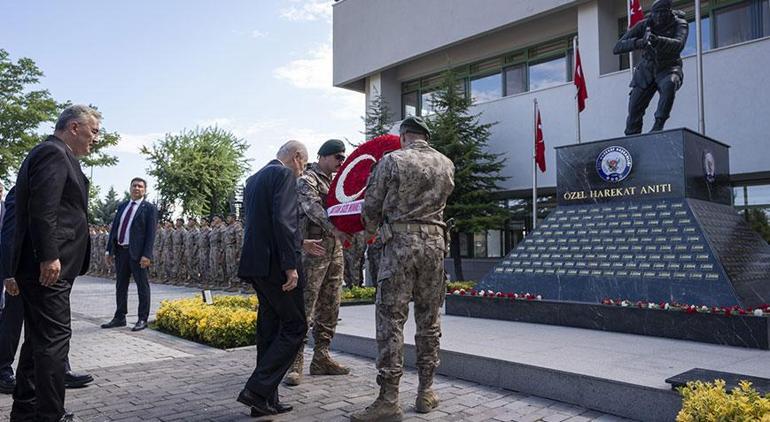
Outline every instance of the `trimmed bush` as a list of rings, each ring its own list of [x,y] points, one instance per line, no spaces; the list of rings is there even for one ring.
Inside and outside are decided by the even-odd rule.
[[[343,289],[342,298],[343,301],[361,300],[373,300],[375,296],[376,292],[375,287],[360,287],[355,286]]]
[[[174,335],[220,348],[231,348],[252,345],[256,343],[257,298],[254,294],[250,296],[214,296],[214,305],[206,305],[200,296],[185,299],[167,300],[162,301],[156,315],[157,328]]]
[[[687,386],[679,389],[683,397],[683,406],[676,418],[677,422],[755,421],[770,422],[770,394],[762,396],[754,389],[749,381],[741,381],[739,386],[728,393],[725,389],[725,381],[717,379],[714,383],[697,381],[688,383]]]

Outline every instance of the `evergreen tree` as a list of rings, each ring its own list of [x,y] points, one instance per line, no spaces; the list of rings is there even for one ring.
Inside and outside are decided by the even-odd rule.
[[[493,193],[500,190],[499,183],[507,178],[500,175],[505,161],[502,155],[488,152],[488,143],[491,133],[490,129],[495,123],[479,123],[480,114],[471,114],[468,109],[472,104],[471,99],[466,97],[453,72],[447,71],[440,86],[434,94],[431,101],[435,114],[426,118],[432,132],[431,145],[452,160],[455,165],[455,188],[448,201],[444,215],[447,220],[453,218],[455,223],[450,249],[450,255],[453,259],[456,278],[462,281],[464,277],[458,233],[470,233],[483,232],[489,229],[500,228],[508,216],[507,211],[499,205],[499,201],[494,198]]]
[[[389,133],[393,123],[391,112],[387,102],[378,92],[370,103],[365,115],[362,117],[365,127],[364,135],[367,140]]]
[[[116,190],[111,186],[107,193],[106,197],[102,200],[97,199],[96,201],[92,202],[89,214],[91,219],[90,223],[100,225],[111,224],[120,202]],[[99,187],[97,185],[95,188],[98,194]]]

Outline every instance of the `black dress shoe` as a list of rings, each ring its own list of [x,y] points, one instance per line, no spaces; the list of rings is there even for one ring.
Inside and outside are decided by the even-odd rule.
[[[0,375],[0,393],[7,394],[12,394],[15,388],[16,382],[14,375],[10,373],[4,373]]]
[[[244,388],[238,396],[237,401],[251,408],[251,415],[255,417],[271,415],[275,415],[279,412],[274,408],[263,398],[245,388]]]
[[[69,371],[65,373],[64,381],[65,383],[65,388],[80,388],[85,386],[93,381],[93,377],[89,374],[79,374]]]
[[[278,414],[285,413],[289,412],[293,410],[293,406],[279,402],[271,405],[271,406]],[[265,416],[257,410],[252,407],[250,417],[256,417]]]
[[[108,322],[101,325],[101,328],[106,329],[126,326],[126,322],[124,318],[123,320],[113,318],[112,320]]]
[[[65,411],[64,415],[59,419],[59,422],[75,422],[79,419],[76,419],[74,413],[68,412]]]
[[[147,321],[143,320],[140,320],[136,322],[136,324],[132,327],[131,331],[135,331],[134,332],[143,330],[143,329],[147,328]]]

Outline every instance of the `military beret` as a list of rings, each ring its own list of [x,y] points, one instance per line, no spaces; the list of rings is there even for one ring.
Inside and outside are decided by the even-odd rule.
[[[412,132],[423,133],[429,136],[431,135],[430,131],[427,125],[423,119],[419,117],[408,117],[402,121],[400,127],[400,131],[403,132],[408,131]]]
[[[672,0],[656,0],[651,7],[652,12],[653,11],[658,10],[669,10],[673,7],[673,3]]]
[[[318,151],[318,156],[324,156],[333,155],[339,153],[345,153],[345,144],[341,140],[335,139],[330,139],[323,144]]]

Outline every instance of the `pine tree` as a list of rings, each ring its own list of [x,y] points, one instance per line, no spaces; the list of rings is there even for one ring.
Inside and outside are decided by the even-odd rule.
[[[432,146],[452,160],[455,165],[455,188],[448,201],[444,216],[446,220],[453,218],[455,223],[450,248],[457,280],[464,280],[458,233],[476,233],[500,227],[508,217],[508,213],[493,196],[494,192],[501,190],[499,183],[507,179],[501,175],[505,160],[502,155],[489,152],[488,141],[491,135],[490,129],[496,123],[479,123],[480,114],[470,114],[471,99],[467,98],[459,85],[455,74],[451,71],[446,71],[441,85],[432,97],[431,104],[436,113],[427,119],[432,133],[431,140]]]
[[[365,131],[362,133],[365,135],[366,141],[389,133],[393,123],[391,112],[387,102],[378,92],[370,103],[365,115],[362,119],[365,125]]]

